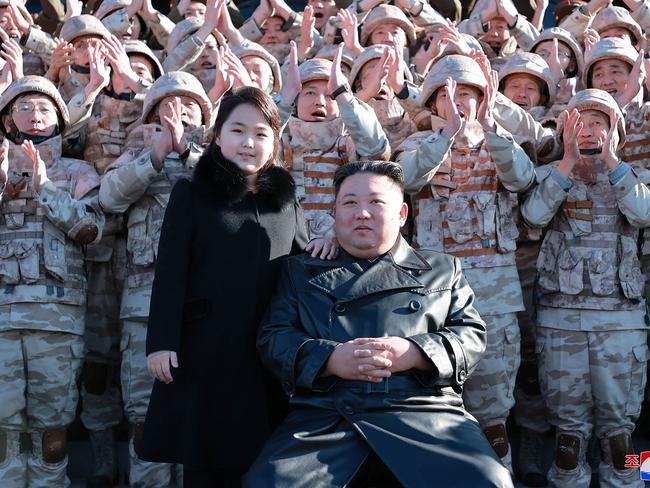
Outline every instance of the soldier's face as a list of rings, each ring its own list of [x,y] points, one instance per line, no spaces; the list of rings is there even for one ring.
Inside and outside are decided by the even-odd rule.
[[[591,69],[591,88],[596,88],[606,91],[615,98],[624,91],[627,86],[627,81],[631,69],[630,65],[623,61],[616,59],[605,59],[595,63]]]
[[[500,49],[503,43],[511,37],[507,22],[501,17],[490,20],[488,32],[483,36],[480,39],[496,51]]]
[[[527,110],[539,105],[542,95],[541,80],[531,75],[525,74],[515,74],[507,77],[504,86],[503,92],[505,96],[518,105]]]
[[[259,42],[262,46],[279,44],[288,45],[290,40],[288,32],[284,32],[281,28],[284,22],[283,18],[276,16],[270,18],[264,23],[263,28],[265,33]]]
[[[624,40],[630,43],[630,44],[634,44],[634,40],[631,32],[623,27],[612,27],[599,32],[599,34],[601,39],[610,38],[619,38]]]
[[[234,109],[223,125],[219,134],[215,139],[216,143],[220,146],[223,156],[235,164],[246,174],[252,174],[256,173],[267,164],[274,154],[275,146],[274,132],[260,110],[251,104],[241,104]]]
[[[139,20],[135,15],[129,19],[130,25],[126,32],[122,35],[122,39],[127,40],[138,40],[141,32],[141,24]]]
[[[189,19],[191,18],[199,20],[202,24],[205,18],[206,6],[203,2],[190,2],[189,6],[186,10],[184,16],[185,19]]]
[[[188,130],[196,129],[202,125],[202,114],[200,105],[193,98],[185,96],[181,96],[179,97],[181,104],[181,121],[185,129]],[[161,101],[159,109],[159,116],[161,120],[165,117],[172,117],[172,103],[175,97],[166,97]]]
[[[129,55],[129,61],[132,69],[141,80],[149,83],[153,83],[154,79],[153,75],[154,71],[152,62],[145,56],[141,55],[134,55]]]
[[[302,88],[298,97],[297,104],[297,114],[299,119],[309,122],[330,121],[339,116],[339,111],[337,103],[329,97],[327,88],[328,82],[325,80],[316,80],[305,83]]]
[[[253,85],[254,86],[264,91],[269,92],[272,87],[272,70],[268,63],[263,59],[257,56],[247,56],[240,59],[249,74]]]
[[[21,37],[21,33],[13,20],[9,11],[7,7],[2,7],[0,10],[0,28],[4,29],[11,38],[17,39]]]
[[[53,135],[58,123],[58,112],[52,100],[47,96],[35,94],[27,94],[16,99],[12,105],[11,110],[11,118],[17,129],[21,132],[33,135],[47,137]],[[8,117],[4,115],[3,120],[6,131],[10,130]]]
[[[376,28],[370,35],[370,45],[381,44],[392,46],[394,41],[397,41],[400,47],[404,48],[407,43],[406,35],[403,29],[397,25],[392,23],[387,23]]]
[[[345,179],[340,187],[335,204],[335,232],[339,243],[347,252],[356,257],[365,258],[371,258],[379,256],[387,252],[393,247],[399,236],[400,227],[405,223],[408,209],[400,189],[391,179],[386,176],[369,173],[357,173]]]
[[[373,59],[364,65],[360,71],[358,79],[361,83],[362,87],[367,85],[370,81],[373,74],[376,69],[378,69],[380,63],[380,59]],[[378,100],[384,100],[392,98],[393,94],[392,90],[385,81],[384,81],[379,92],[374,98]]]
[[[558,41],[558,56],[561,69],[566,73],[572,60],[573,54],[569,46],[561,41]],[[552,40],[547,40],[539,43],[535,48],[533,52],[537,54],[541,57],[548,63],[550,59],[553,46]]]
[[[218,48],[216,39],[211,34],[205,40],[203,49],[199,57],[193,64],[191,68],[195,70],[214,69],[216,65],[217,52]]]
[[[315,28],[320,31],[325,25],[329,17],[336,15],[338,10],[334,0],[308,0],[307,5],[311,6],[314,10]]]
[[[477,113],[479,105],[482,99],[482,94],[478,89],[472,86],[463,84],[458,84],[455,92],[454,101],[460,115],[467,121],[472,121],[476,120]],[[433,103],[433,107],[438,116],[444,119],[447,119],[446,102],[446,94],[444,89],[438,89]]]
[[[606,139],[610,126],[608,117],[603,112],[592,110],[580,111],[580,120],[583,124],[583,128],[578,137],[578,148],[581,150],[596,149],[601,149]]]
[[[87,67],[90,65],[90,59],[91,55],[90,52],[91,48],[98,48],[101,44],[101,39],[98,37],[81,37],[74,40],[73,44],[72,59],[74,64]]]

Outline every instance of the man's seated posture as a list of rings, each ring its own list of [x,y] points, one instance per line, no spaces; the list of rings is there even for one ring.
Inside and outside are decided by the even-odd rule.
[[[386,162],[359,162],[340,167],[335,176],[335,233],[341,248],[337,260],[325,261],[305,255],[289,258],[257,339],[262,362],[279,377],[291,401],[291,412],[268,442],[243,482],[246,487],[428,487],[433,486],[512,487],[510,474],[499,462],[476,421],[463,409],[462,384],[475,368],[485,348],[485,324],[473,306],[474,295],[461,272],[459,259],[437,252],[418,253],[401,238],[399,231],[406,219],[408,209],[403,200],[403,172],[398,164]]]

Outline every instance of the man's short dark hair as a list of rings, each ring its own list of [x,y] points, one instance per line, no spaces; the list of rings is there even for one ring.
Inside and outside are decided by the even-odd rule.
[[[403,171],[400,165],[394,162],[386,161],[359,161],[345,164],[337,169],[334,178],[335,194],[338,195],[342,183],[350,176],[360,173],[369,173],[382,176],[386,176],[390,179],[399,187],[402,192],[404,191],[404,178]]]

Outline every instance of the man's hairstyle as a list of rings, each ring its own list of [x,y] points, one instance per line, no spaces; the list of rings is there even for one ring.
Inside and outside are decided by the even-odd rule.
[[[394,162],[384,161],[359,161],[345,164],[337,169],[334,178],[335,194],[338,195],[342,183],[350,176],[361,173],[369,173],[382,176],[386,176],[390,179],[399,187],[402,192],[404,191],[404,178],[403,171],[400,165]]]

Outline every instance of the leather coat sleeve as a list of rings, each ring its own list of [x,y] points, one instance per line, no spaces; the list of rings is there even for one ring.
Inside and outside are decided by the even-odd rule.
[[[462,385],[465,380],[476,367],[486,347],[486,327],[478,312],[474,307],[474,293],[462,273],[459,259],[454,257],[454,272],[451,287],[451,302],[448,310],[444,328],[439,331],[411,336],[406,338],[416,344],[434,366],[435,381],[436,385]]]
[[[333,350],[339,342],[317,338],[317,331],[307,331],[303,327],[300,319],[298,293],[292,276],[301,274],[294,259],[287,259],[284,263],[276,291],[258,333],[257,346],[263,364],[281,381],[283,388],[288,395],[292,395],[296,388],[311,390],[315,389],[315,383],[320,372],[326,364]]]

